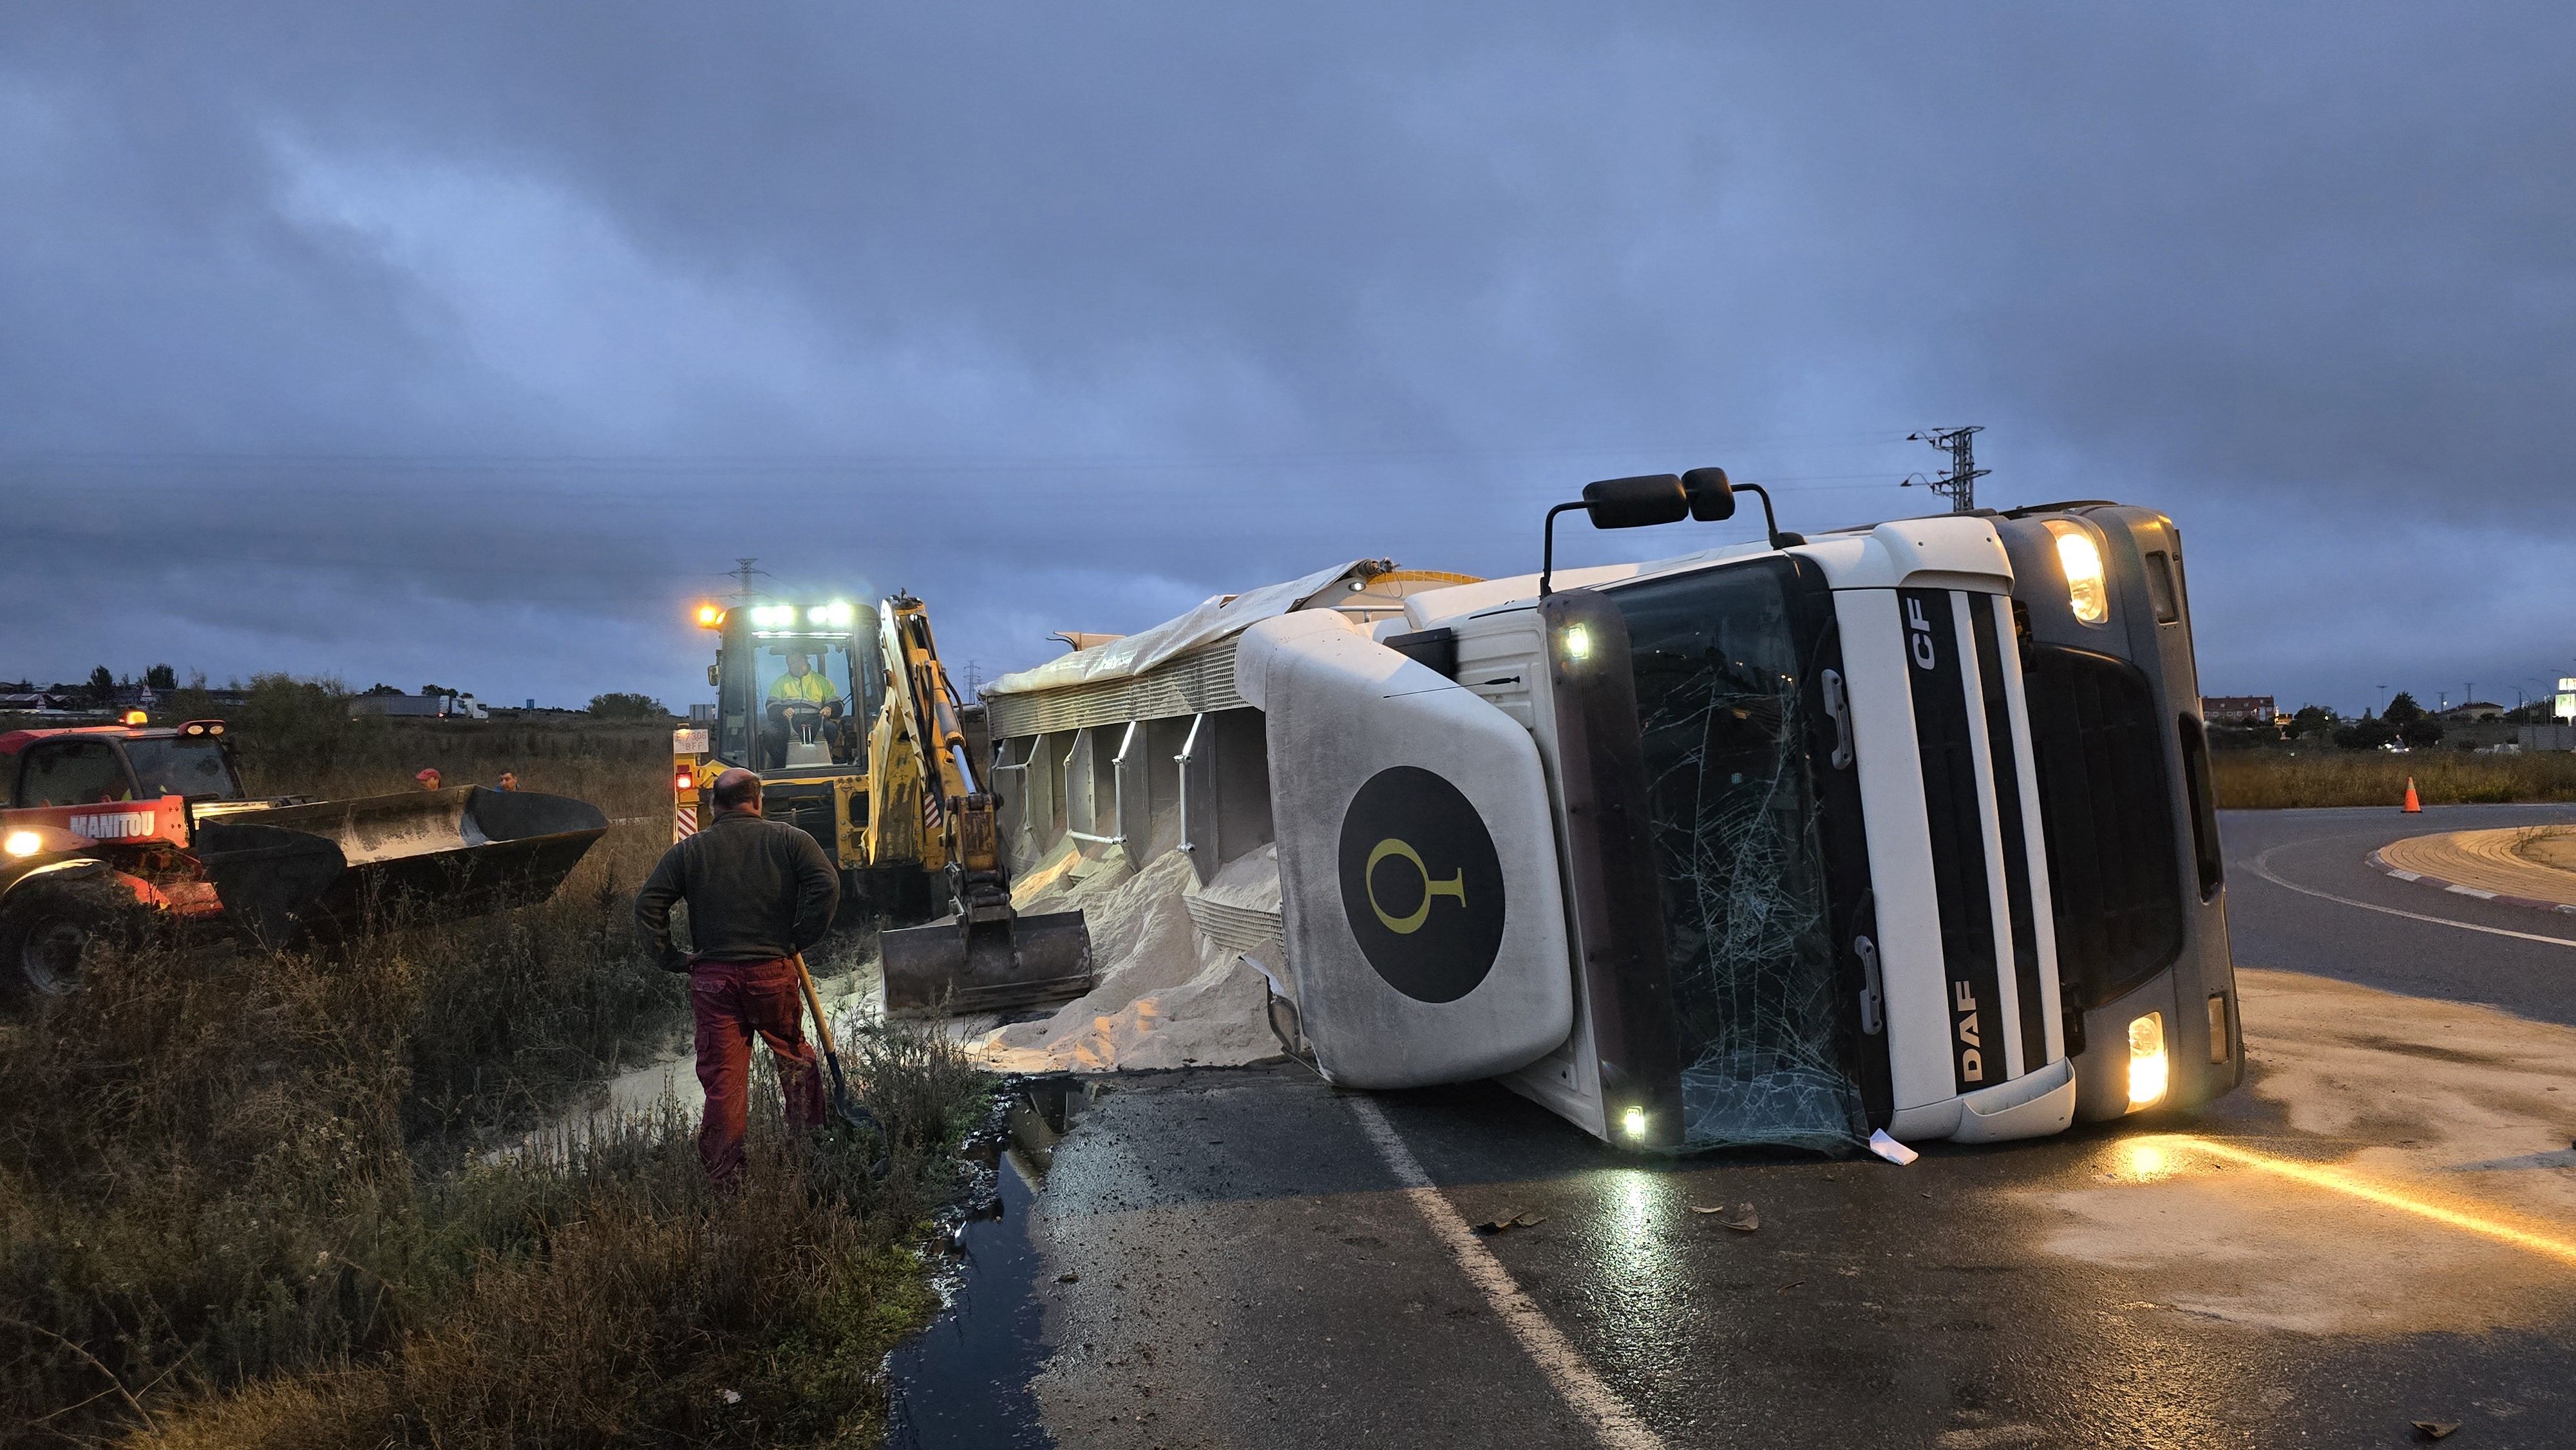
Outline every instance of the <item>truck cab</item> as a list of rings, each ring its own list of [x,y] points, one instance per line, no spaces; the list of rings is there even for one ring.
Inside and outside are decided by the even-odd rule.
[[[1252,624],[1236,657],[1237,689],[1263,712],[1274,797],[1289,977],[1319,1068],[1356,1087],[1495,1076],[1600,1137],[1652,1149],[1769,1142],[1831,1149],[1873,1134],[1975,1141],[2035,1136],[2136,1111],[2195,1107],[2242,1081],[2241,1042],[2177,534],[2151,510],[2085,503],[1922,519],[1562,574],[1544,595],[1531,575],[1426,592],[1365,633],[1311,612]]]

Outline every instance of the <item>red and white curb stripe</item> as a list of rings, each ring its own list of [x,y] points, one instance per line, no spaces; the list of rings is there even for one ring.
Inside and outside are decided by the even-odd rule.
[[[2367,859],[2369,865],[2395,879],[2429,885],[2451,893],[2502,904],[2563,914],[2576,915],[2576,905],[2495,892],[2391,865],[2375,850]]]

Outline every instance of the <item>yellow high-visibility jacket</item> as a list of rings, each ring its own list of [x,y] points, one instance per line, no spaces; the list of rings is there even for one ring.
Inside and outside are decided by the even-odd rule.
[[[811,671],[802,676],[782,675],[769,686],[768,696],[771,701],[824,703],[838,698],[839,692],[825,675],[818,671]]]

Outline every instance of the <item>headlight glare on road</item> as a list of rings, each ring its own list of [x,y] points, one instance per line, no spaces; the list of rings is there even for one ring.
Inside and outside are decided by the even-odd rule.
[[[2046,525],[2054,536],[2061,569],[2067,582],[2071,610],[2080,622],[2100,625],[2108,620],[2107,577],[2100,548],[2091,533],[2077,523],[2052,520]]]
[[[1648,1132],[1648,1118],[1643,1108],[1633,1106],[1626,1109],[1622,1118],[1622,1132],[1630,1139],[1642,1139]]]
[[[2165,1044],[2160,1013],[2152,1012],[2131,1021],[2128,1030],[2130,1052],[2129,1071],[2129,1110],[2134,1111],[2154,1104],[2165,1096],[2169,1081],[2169,1060]]]

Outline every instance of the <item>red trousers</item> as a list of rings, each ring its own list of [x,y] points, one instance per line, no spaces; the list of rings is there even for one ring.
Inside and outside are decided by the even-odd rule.
[[[805,1040],[802,1026],[804,1007],[797,967],[792,958],[750,963],[697,962],[690,967],[689,988],[695,1023],[696,1071],[705,1099],[698,1148],[707,1172],[719,1185],[735,1182],[743,1169],[752,1039],[756,1034],[768,1043],[784,1093],[786,1117],[792,1128],[819,1128],[825,1117],[824,1091],[814,1049]]]

